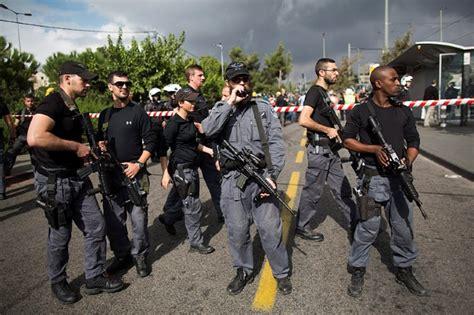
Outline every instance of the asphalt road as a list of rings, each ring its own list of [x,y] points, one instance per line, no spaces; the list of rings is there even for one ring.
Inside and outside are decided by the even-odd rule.
[[[372,250],[363,295],[359,300],[348,296],[345,291],[351,276],[346,272],[346,262],[349,246],[345,232],[340,226],[341,216],[328,190],[321,200],[321,213],[313,222],[326,237],[323,243],[313,243],[299,239],[294,240],[291,232],[288,243],[292,264],[293,294],[286,296],[272,294],[274,287],[260,283],[261,271],[255,282],[247,286],[239,296],[228,296],[226,286],[234,275],[228,250],[225,225],[218,225],[206,185],[201,188],[204,213],[202,227],[206,238],[217,250],[211,255],[188,253],[189,247],[183,222],[177,224],[178,236],[170,237],[156,218],[161,213],[166,194],[160,186],[161,174],[158,164],[150,166],[152,189],[149,214],[149,228],[151,239],[152,274],[146,278],[138,278],[133,268],[123,278],[128,287],[119,293],[84,296],[78,303],[68,306],[61,305],[52,296],[46,273],[46,251],[47,225],[41,209],[34,204],[33,184],[26,156],[22,156],[14,171],[8,190],[10,198],[0,202],[0,313],[78,313],[249,313],[257,311],[254,302],[257,290],[267,304],[267,309],[280,313],[434,313],[467,314],[474,308],[473,228],[474,184],[462,178],[452,178],[452,172],[420,156],[415,165],[416,184],[430,218],[426,222],[415,209],[415,236],[420,255],[414,267],[419,280],[433,292],[430,298],[413,297],[406,289],[395,282],[390,258],[389,235],[386,225]],[[304,177],[306,159],[296,164],[295,159],[301,160],[303,130],[294,124],[284,128],[287,151],[286,166],[279,179],[279,187],[284,191],[296,190],[296,199],[289,201],[296,207]],[[78,291],[84,283],[82,234],[75,227],[70,245],[69,280]],[[254,241],[256,265],[261,267],[265,259],[257,236]],[[296,186],[289,186],[290,177],[295,180],[299,171],[299,180]],[[355,183],[353,172],[347,168],[351,183]],[[288,225],[289,216],[285,214],[285,221]],[[113,256],[109,250],[108,259]]]

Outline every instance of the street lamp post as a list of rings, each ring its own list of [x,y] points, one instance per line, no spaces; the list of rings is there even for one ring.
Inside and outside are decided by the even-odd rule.
[[[215,45],[220,48],[220,52],[221,68],[221,74],[223,81],[224,79],[224,69],[223,52],[223,45],[221,42]]]
[[[31,16],[33,15],[31,13],[19,12],[13,10],[9,8],[5,5],[4,4],[0,4],[0,8],[7,10],[15,14],[17,27],[18,42],[20,54],[21,52],[21,48],[20,31],[19,24],[18,15]]]
[[[323,58],[326,58],[326,52],[325,37],[326,33],[324,31],[322,34],[322,43],[323,49],[322,47],[323,53]]]

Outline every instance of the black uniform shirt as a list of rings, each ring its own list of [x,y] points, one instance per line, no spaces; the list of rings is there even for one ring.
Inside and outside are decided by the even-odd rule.
[[[314,110],[311,118],[317,123],[329,127],[333,128],[333,126],[329,119],[327,114],[324,112],[327,107],[326,103],[327,101],[329,106],[331,100],[324,98],[328,97],[325,89],[317,85],[313,85],[306,94],[304,102],[304,106],[311,106]],[[325,133],[321,132],[317,132],[309,129],[307,131],[308,138],[313,137],[313,134],[316,133],[323,137],[328,137]]]
[[[390,144],[400,158],[405,157],[405,147],[413,147],[418,149],[420,145],[420,139],[415,124],[415,120],[411,111],[407,106],[393,106],[386,108],[378,107],[369,97],[369,102],[372,102],[376,115],[376,119],[381,126],[383,135],[388,144]],[[343,139],[356,139],[358,136],[360,142],[366,144],[380,144],[376,136],[372,131],[368,118],[370,114],[367,103],[363,103],[352,110],[347,118],[347,122],[343,131]],[[368,165],[377,165],[375,155],[370,153],[361,153],[361,156]]]
[[[124,108],[108,108],[100,112],[97,139],[101,140],[105,139],[105,132],[108,141],[117,157],[120,162],[128,162],[138,160],[144,150],[154,152],[156,137],[151,129],[150,120],[144,109],[134,102],[129,102]]]
[[[62,97],[57,91],[47,96],[37,108],[36,113],[45,115],[54,120],[55,124],[51,132],[51,133],[60,138],[77,142],[82,142],[82,133],[83,133],[81,116],[77,110],[71,110],[65,103]],[[49,168],[57,168],[76,169],[82,166],[82,160],[72,151],[50,151],[40,148],[33,148],[33,154],[39,166],[43,166]]]
[[[170,163],[176,164],[187,163],[196,163],[198,155],[197,148],[198,145],[197,140],[197,130],[192,120],[186,120],[177,114],[176,114],[170,118],[164,130],[164,135],[167,143],[172,151],[170,158]]]
[[[195,110],[193,112],[189,113],[189,116],[190,120],[201,123],[209,114],[209,108],[206,100],[202,94],[200,90],[196,90],[190,86],[186,86],[191,89],[194,92],[199,94],[197,98],[195,106]]]

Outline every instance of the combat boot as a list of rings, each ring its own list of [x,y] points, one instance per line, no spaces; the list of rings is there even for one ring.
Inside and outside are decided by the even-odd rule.
[[[147,277],[150,273],[151,271],[147,262],[147,257],[143,255],[141,256],[136,256],[135,259],[135,265],[137,273],[140,277]]]
[[[98,294],[103,292],[112,293],[120,291],[124,286],[124,284],[121,279],[106,278],[102,275],[100,275],[90,279],[86,279],[86,283],[85,287],[84,292],[89,295],[93,295]]]
[[[79,296],[76,292],[74,292],[66,280],[67,279],[65,279],[60,282],[52,284],[51,283],[51,288],[54,295],[62,304],[72,304],[78,301],[80,297]]]
[[[237,268],[237,273],[233,280],[230,283],[227,288],[228,293],[232,295],[236,295],[240,293],[242,291],[246,284],[254,282],[253,281],[255,276],[253,272],[249,274],[246,273],[243,269],[244,268]]]
[[[291,293],[292,291],[292,284],[289,276],[287,276],[283,278],[278,278],[277,281],[279,291],[284,295],[287,295]]]
[[[412,266],[404,268],[398,267],[397,266],[395,276],[396,274],[396,281],[401,284],[404,284],[412,294],[423,297],[425,296],[429,296],[430,295],[427,289],[424,288],[418,281],[415,277],[412,270]]]
[[[347,290],[348,295],[355,298],[360,297],[362,293],[364,282],[364,276],[366,271],[366,267],[350,267],[350,271],[352,275],[351,278],[351,282]]]

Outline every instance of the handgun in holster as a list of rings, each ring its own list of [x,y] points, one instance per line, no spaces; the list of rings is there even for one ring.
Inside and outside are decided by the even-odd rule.
[[[173,181],[176,188],[177,192],[180,197],[180,198],[184,199],[188,196],[191,184],[185,177],[183,166],[178,164],[176,167],[176,171],[173,176]]]
[[[72,215],[68,206],[62,203],[58,203],[55,198],[56,192],[56,175],[53,173],[48,175],[47,184],[46,198],[38,196],[36,203],[44,210],[45,216],[47,220],[50,227],[57,230],[62,226],[65,226],[71,223],[72,219]]]

